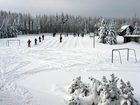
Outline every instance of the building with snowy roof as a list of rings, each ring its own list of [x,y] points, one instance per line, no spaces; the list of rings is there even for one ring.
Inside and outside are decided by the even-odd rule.
[[[130,25],[123,25],[120,30],[119,35],[122,36],[127,35],[127,30],[129,29],[130,34],[132,35],[134,30],[134,28]]]
[[[119,35],[124,37],[124,43],[131,42],[131,41],[136,42],[140,42],[140,35],[137,35],[133,34],[133,33],[135,29],[130,25],[125,25],[121,27]]]

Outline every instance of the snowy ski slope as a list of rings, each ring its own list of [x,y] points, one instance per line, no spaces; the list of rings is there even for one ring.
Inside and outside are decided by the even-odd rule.
[[[122,43],[123,41],[122,37],[118,37],[119,44],[115,45],[110,45],[98,43],[98,39],[96,36],[96,48],[93,48],[93,39],[87,35],[84,37],[77,37],[69,36],[67,37],[63,36],[63,42],[59,44],[59,35],[52,37],[52,34],[45,34],[45,40],[35,46],[34,43],[34,38],[38,38],[39,35],[21,35],[16,38],[11,38],[11,40],[16,39],[20,39],[21,42],[21,46],[18,46],[16,42],[11,43],[9,47],[6,45],[7,39],[0,39],[0,71],[1,83],[3,86],[3,90],[0,89],[0,105],[65,105],[64,97],[65,97],[67,85],[77,76],[81,75],[83,80],[88,82],[88,77],[92,76],[100,80],[103,75],[108,76],[113,73],[120,78],[130,81],[135,90],[134,92],[136,99],[140,100],[139,82],[140,76],[140,54],[139,56],[140,50],[140,44],[132,42],[124,44]],[[112,65],[111,60],[111,51],[115,48],[131,48],[136,50],[138,62],[135,62],[133,52],[130,52],[130,60],[128,63],[126,60],[126,51],[121,51],[123,65],[119,61],[118,53],[115,53],[115,61]],[[29,38],[32,42],[31,48],[27,48],[27,41]]]

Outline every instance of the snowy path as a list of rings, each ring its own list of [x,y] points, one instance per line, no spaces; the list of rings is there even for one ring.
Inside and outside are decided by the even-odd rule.
[[[71,82],[74,77],[81,75],[86,81],[89,76],[93,76],[99,79],[104,75],[109,75],[114,73],[119,76],[125,80],[130,80],[134,86],[135,90],[136,98],[140,100],[139,88],[139,84],[137,82],[136,78],[139,79],[140,69],[139,71],[140,65],[140,48],[139,44],[135,43],[126,43],[128,44],[111,45],[113,46],[101,44],[96,42],[96,48],[94,49],[92,45],[94,40],[88,36],[83,37],[72,37],[74,36],[64,37],[63,35],[63,42],[59,44],[59,36],[54,37],[50,36],[45,36],[45,40],[36,46],[34,45],[30,48],[27,47],[26,42],[29,38],[32,40],[32,45],[35,37],[39,36],[20,36],[17,38],[21,40],[21,46],[14,46],[6,47],[6,39],[0,39],[0,64],[1,70],[0,68],[1,75],[5,82],[5,88],[10,86],[9,90],[14,87],[13,92],[15,88],[17,90],[17,96],[21,96],[22,101],[13,100],[18,102],[12,105],[21,105],[21,102],[28,105],[56,105],[64,105],[65,87]],[[115,58],[115,62],[113,65],[111,62],[111,50],[114,48],[122,48],[125,47],[136,49],[138,61],[136,64],[132,52],[130,54],[131,58],[129,62],[126,61],[126,57],[125,52],[121,52],[123,64],[120,64],[117,52]],[[8,105],[5,100],[8,98],[6,94],[2,93],[5,95],[3,96],[0,95],[0,103],[2,99],[3,105]],[[32,96],[34,98],[27,99]],[[26,95],[20,95],[25,93]],[[97,37],[96,40],[97,42]]]

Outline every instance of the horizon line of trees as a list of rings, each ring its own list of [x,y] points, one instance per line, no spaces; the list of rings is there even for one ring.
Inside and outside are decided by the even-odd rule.
[[[16,13],[4,11],[1,10],[0,13],[0,38],[13,37],[17,36],[19,34],[29,34],[48,33],[80,33],[97,32],[101,22],[102,18],[103,17],[89,17],[75,16],[63,13],[54,15],[49,15],[49,16],[45,14],[43,15],[33,16],[30,14]],[[118,31],[122,25],[128,24],[134,26],[136,22],[140,25],[140,18],[138,18],[135,16],[131,18],[105,18],[106,22],[106,24],[108,24],[113,20],[115,24],[115,30]]]

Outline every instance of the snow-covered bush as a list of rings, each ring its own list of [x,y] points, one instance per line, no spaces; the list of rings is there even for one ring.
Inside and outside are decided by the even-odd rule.
[[[79,98],[77,97],[72,97],[69,101],[68,105],[80,105]]]
[[[82,83],[81,78],[80,76],[75,79],[73,79],[72,83],[70,85],[69,90],[68,88],[69,93],[73,93],[80,88],[80,84]]]
[[[134,97],[134,95],[132,91],[134,90],[130,83],[131,82],[126,82],[126,83],[122,80],[119,81],[119,77],[118,79],[114,74],[111,74],[111,79],[109,80],[104,76],[103,75],[102,81],[96,80],[95,78],[91,77],[89,77],[90,82],[89,83],[85,83],[81,81],[81,76],[80,76],[73,80],[68,89],[68,95],[72,97],[68,100],[68,105],[139,105],[139,103]],[[118,87],[118,82],[120,82],[120,87]]]

